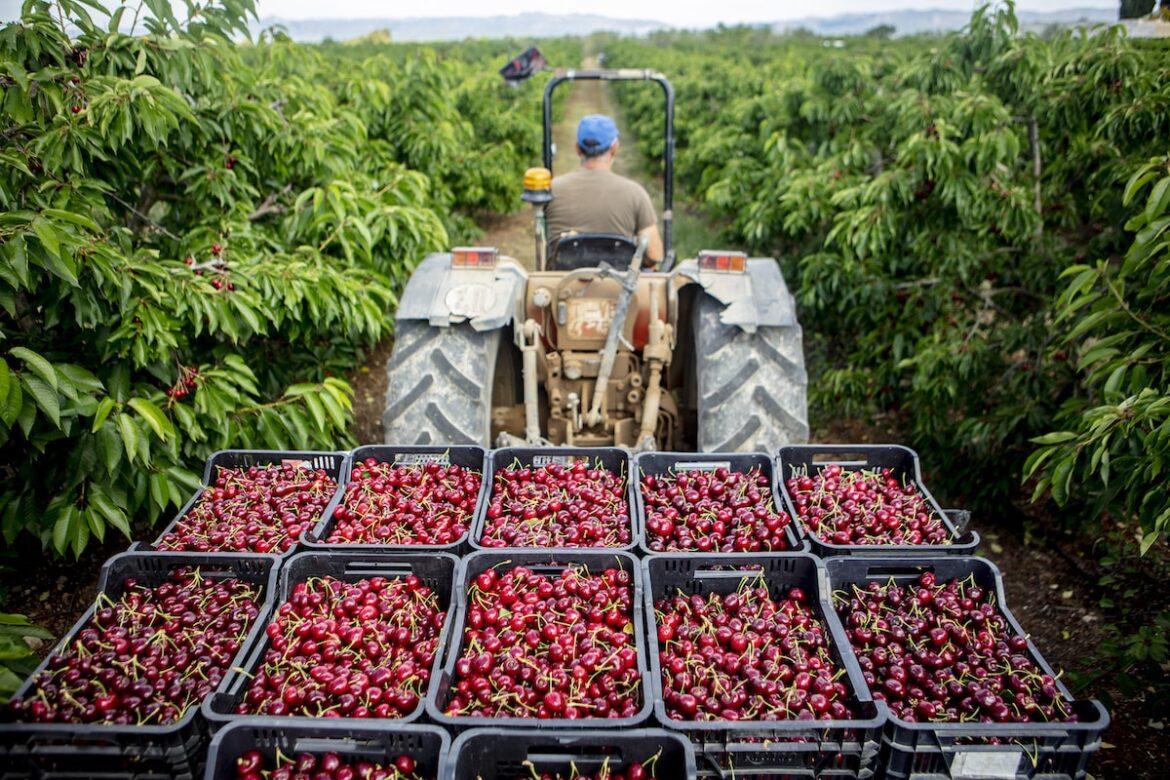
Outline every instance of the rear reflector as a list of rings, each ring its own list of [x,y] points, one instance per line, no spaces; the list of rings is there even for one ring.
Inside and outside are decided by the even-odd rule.
[[[746,255],[741,252],[704,250],[699,253],[698,265],[701,270],[722,271],[743,273],[746,268]]]
[[[499,252],[497,248],[491,247],[457,247],[452,250],[452,266],[479,268],[489,268],[494,266],[498,259]]]

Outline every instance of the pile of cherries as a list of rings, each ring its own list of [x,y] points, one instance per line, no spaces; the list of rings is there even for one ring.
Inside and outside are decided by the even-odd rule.
[[[288,716],[371,718],[401,718],[413,714],[425,692],[446,613],[440,608],[438,594],[413,575],[394,578],[374,577],[349,583],[332,577],[316,577],[296,584],[287,602],[278,607],[275,619],[267,626],[268,646],[241,702],[237,705],[236,713]]]
[[[323,470],[306,468],[299,462],[287,462],[280,464],[242,469],[220,467],[214,484],[205,488],[194,506],[155,545],[160,549],[190,551],[240,551],[280,554],[292,549],[303,531],[310,529],[318,521],[337,488],[336,480]]]
[[[913,482],[901,482],[890,468],[848,470],[837,464],[830,464],[819,468],[813,476],[797,468],[785,483],[798,516],[807,529],[826,543],[842,545],[936,545],[951,544],[953,540],[948,529]]]
[[[9,704],[17,719],[43,723],[92,723],[122,725],[160,725],[176,722],[212,692],[228,670],[259,613],[260,587],[237,579],[205,578],[198,569],[177,569],[169,580],[151,588],[128,577],[117,600],[101,593],[92,617],[36,678],[26,696]]]
[[[552,464],[536,467],[516,465],[495,472],[492,495],[483,532],[477,543],[485,547],[553,547],[568,548],[623,547],[632,543],[632,532],[625,477],[600,466],[591,466],[583,460],[570,465]]]
[[[482,475],[477,471],[453,464],[446,465],[435,462],[423,464],[391,464],[368,458],[352,469],[342,502],[333,512],[334,524],[325,541],[329,543],[342,543],[401,545],[449,545],[460,541],[467,534],[482,483]]]
[[[567,566],[558,575],[537,573],[523,565],[502,572],[490,568],[471,580],[465,625],[453,682],[444,711],[451,716],[508,717],[532,717],[544,719],[629,718],[637,714],[641,706],[641,678],[633,618],[633,589],[629,572],[612,567],[594,575],[581,567]]]
[[[641,488],[646,514],[647,547],[653,551],[748,552],[788,550],[784,530],[790,522],[789,514],[775,509],[769,477],[758,466],[744,473],[720,466],[710,471],[688,471],[662,475],[642,474]]]
[[[761,577],[732,593],[678,594],[656,601],[655,615],[664,702],[668,718],[684,721],[725,720],[747,721],[848,719],[855,716],[848,702],[850,693],[829,652],[829,632],[814,611],[803,588],[791,587],[782,599],[773,598]]]
[[[329,752],[319,755],[303,752],[291,758],[278,753],[274,762],[270,762],[260,751],[253,750],[245,753],[236,760],[235,780],[299,780],[303,778],[317,780],[425,780],[422,775],[416,774],[417,762],[411,756],[404,754],[399,756],[390,764],[384,765],[365,760],[347,762],[336,752]]]
[[[988,722],[1076,721],[1053,679],[1032,660],[1026,637],[1015,633],[989,594],[972,579],[938,582],[933,572],[926,572],[910,585],[874,582],[833,593],[833,601],[874,698],[886,701],[893,715],[905,721]]]

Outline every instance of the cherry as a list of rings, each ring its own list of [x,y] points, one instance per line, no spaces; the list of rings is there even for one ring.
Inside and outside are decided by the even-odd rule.
[[[246,691],[236,710],[237,714],[293,715],[318,717],[401,718],[414,713],[426,688],[446,613],[440,609],[438,595],[414,576],[390,578],[374,577],[349,583],[332,577],[314,577],[296,584],[288,600],[277,607],[275,617],[266,630],[268,645]]]
[[[796,469],[785,483],[798,516],[809,532],[825,543],[840,545],[898,544],[903,545],[938,545],[954,543],[949,530],[912,481],[899,481],[891,468],[847,470],[837,463],[819,467],[811,477],[805,469]]]
[[[167,580],[151,588],[132,578],[124,580],[117,600],[103,593],[91,618],[35,678],[27,696],[8,705],[17,720],[49,723],[89,723],[157,725],[177,722],[214,690],[229,668],[259,613],[260,587],[235,578],[210,579],[199,568],[177,568]]]
[[[598,464],[591,466],[583,460],[570,465],[554,464],[538,467],[516,465],[495,471],[493,489],[483,532],[477,542],[486,547],[623,547],[631,544],[632,530],[624,475],[610,471]]]
[[[668,717],[674,720],[740,720],[843,719],[851,716],[847,690],[829,652],[829,633],[799,588],[790,588],[785,598],[774,598],[761,578],[753,586],[728,594],[687,594],[682,591],[655,602],[655,623],[659,630],[663,696]],[[670,638],[662,642],[662,627],[670,626]]]
[[[335,521],[325,541],[334,544],[358,543],[367,544],[448,545],[457,543],[466,535],[475,510],[482,481],[481,472],[453,464],[428,463],[421,465],[388,464],[369,457],[352,469],[343,502],[333,511]]]
[[[833,593],[833,601],[874,697],[886,701],[894,717],[909,721],[933,721],[1026,722],[1076,719],[1052,679],[1032,659],[1026,637],[1014,633],[1003,614],[972,578],[939,582],[934,572],[926,572],[909,584],[871,582]]]
[[[775,510],[769,478],[759,466],[742,473],[722,466],[709,471],[687,471],[660,475],[642,474],[640,485],[646,512],[647,545],[652,551],[751,552],[784,550],[789,548],[783,530],[791,522],[788,513]]]
[[[178,522],[172,530],[164,533],[155,545],[161,550],[214,551],[244,551],[280,554],[292,549],[302,532],[315,524],[336,491],[337,482],[324,470],[306,468],[294,461],[280,464],[242,468],[220,468],[213,484],[204,488],[197,502]],[[183,386],[176,391],[177,396],[186,395],[186,382],[194,384],[198,371],[190,370],[183,373]]]
[[[637,649],[633,641],[633,593],[628,573],[611,568],[597,575],[576,567],[566,567],[558,574],[540,574],[523,565],[504,569],[490,569],[473,578],[469,589],[465,626],[444,711],[451,716],[563,718],[627,718],[636,715],[642,703]],[[503,605],[503,594],[508,594],[509,606]]]

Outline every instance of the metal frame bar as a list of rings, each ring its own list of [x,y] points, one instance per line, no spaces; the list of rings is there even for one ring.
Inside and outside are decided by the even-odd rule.
[[[664,140],[664,188],[663,233],[664,257],[671,257],[672,234],[673,168],[674,146],[674,91],[668,79],[661,73],[647,69],[599,69],[595,70],[568,70],[554,76],[546,85],[543,95],[543,165],[551,171],[553,163],[552,136],[552,96],[555,88],[563,82],[581,80],[620,81],[653,81],[659,84],[664,93],[665,105]]]

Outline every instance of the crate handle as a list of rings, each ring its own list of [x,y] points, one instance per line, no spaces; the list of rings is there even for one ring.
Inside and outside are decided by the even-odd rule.
[[[624,754],[621,746],[590,746],[586,748],[571,745],[559,746],[537,746],[530,749],[527,754],[528,760],[539,766],[543,762],[559,762],[569,759],[576,761],[591,761],[602,762],[608,759],[612,762],[624,763]],[[601,752],[603,748],[610,748],[612,752]]]
[[[785,778],[807,778],[813,780],[817,777],[815,770],[802,767],[784,767],[781,774],[779,769],[775,767],[736,766],[725,768],[721,766],[710,753],[696,749],[696,758],[700,758],[706,766],[698,767],[705,773],[709,773],[720,780],[740,780],[747,778],[763,776],[769,778],[781,776]],[[744,745],[761,743],[735,743]],[[726,743],[729,748],[733,743]]]
[[[675,472],[708,472],[717,470],[719,468],[724,468],[731,469],[731,461],[681,461],[672,465]]]
[[[966,533],[971,522],[971,511],[964,509],[943,509],[945,514],[955,528],[956,532],[956,536],[961,537]]]
[[[445,451],[426,453],[396,453],[392,461],[393,465],[424,466],[433,463],[441,465],[450,465],[451,460],[449,450]]]
[[[814,465],[826,465],[830,464],[853,465],[868,465],[871,459],[864,453],[846,450],[839,450],[830,452],[814,453],[809,462]]]
[[[300,737],[296,739],[294,750],[299,753],[307,752],[312,753],[337,752],[342,748],[351,750],[382,751],[383,744],[373,739],[358,739],[348,736],[331,738],[323,737]]]
[[[570,563],[562,564],[555,564],[549,563],[547,564],[534,564],[524,565],[532,572],[536,574],[551,575],[558,575],[567,568],[573,568],[574,564]],[[579,564],[577,568],[584,568],[584,564]]]
[[[569,455],[565,454],[555,455],[549,455],[540,454],[532,456],[529,468],[538,468],[551,465],[555,465],[570,466],[579,461],[588,461],[587,456],[581,455]]]
[[[353,574],[377,576],[405,576],[412,573],[412,569],[409,563],[389,561],[355,560],[346,563],[345,574]]]
[[[893,577],[918,576],[927,571],[934,571],[934,566],[927,564],[903,563],[904,564],[890,563],[877,563],[866,568],[865,579],[885,579]]]
[[[752,578],[764,575],[764,570],[762,566],[757,568],[748,569],[726,570],[702,569],[694,571],[692,575],[695,579],[704,580],[721,580],[734,579],[741,580],[747,578]]]

